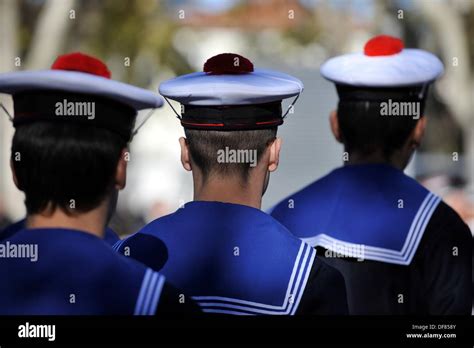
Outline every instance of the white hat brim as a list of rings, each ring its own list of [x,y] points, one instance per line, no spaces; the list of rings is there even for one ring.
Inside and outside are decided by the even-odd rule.
[[[163,105],[163,99],[158,95],[150,91],[117,81],[94,75],[75,71],[55,70],[43,70],[41,71],[23,71],[0,74],[0,93],[13,94],[24,91],[41,90],[55,90],[87,94],[99,96],[117,101],[127,105],[136,110],[153,108],[157,108]]]
[[[400,53],[388,56],[367,56],[361,53],[348,54],[332,58],[325,62],[320,69],[321,75],[328,80],[338,83],[357,86],[374,87],[394,87],[425,84],[433,81],[442,74],[444,70],[442,62],[434,55],[427,51],[416,49],[403,49]]]
[[[245,105],[266,103],[281,100],[295,96],[301,93],[304,87],[302,82],[298,79],[288,74],[270,70],[257,69],[253,72],[244,74],[233,74],[213,75],[202,72],[198,72],[180,76],[162,83],[159,87],[159,91],[162,96],[175,100],[186,105],[205,105],[209,106],[224,105]]]

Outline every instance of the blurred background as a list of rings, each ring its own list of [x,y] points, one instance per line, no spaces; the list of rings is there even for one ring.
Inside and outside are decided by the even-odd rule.
[[[365,42],[374,35],[385,34],[401,37],[405,42],[405,46],[426,49],[438,55],[446,65],[446,73],[432,89],[426,111],[429,121],[424,143],[407,170],[408,174],[416,178],[451,204],[474,231],[474,0],[169,0],[0,0],[0,72],[29,69],[47,69],[59,54],[78,51],[97,56],[106,62],[112,72],[112,78],[156,91],[159,83],[177,75],[201,70],[206,59],[216,54],[226,52],[238,53],[252,60],[255,66],[280,70],[294,75],[304,81],[305,89],[295,108],[279,131],[283,145],[279,170],[273,175],[264,200],[264,209],[342,164],[342,147],[332,138],[327,115],[336,107],[337,99],[334,86],[320,77],[319,65],[332,55],[361,51]],[[170,106],[158,109],[132,142],[127,187],[120,196],[118,210],[111,226],[120,234],[132,233],[148,221],[171,212],[192,198],[192,176],[182,169],[179,159],[178,137],[184,134]],[[10,143],[14,128],[0,109],[0,228],[24,216],[23,195],[14,187],[9,167]],[[0,100],[12,114],[11,97],[0,94]]]

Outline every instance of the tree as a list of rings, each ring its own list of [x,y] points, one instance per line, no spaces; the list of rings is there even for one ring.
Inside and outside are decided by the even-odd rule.
[[[474,13],[474,1],[465,0],[462,6],[455,6],[455,2],[422,0],[416,2],[421,10],[422,15],[429,24],[436,38],[446,65],[445,76],[440,82],[439,94],[462,128],[464,133],[464,150],[467,166],[467,176],[472,186],[474,179],[474,78],[473,64],[470,60],[469,44],[470,36],[468,32],[469,26],[474,27],[474,23],[470,21],[465,22],[466,17],[463,11]]]

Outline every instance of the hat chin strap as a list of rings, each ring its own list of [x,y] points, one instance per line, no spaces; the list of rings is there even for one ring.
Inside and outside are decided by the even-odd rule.
[[[177,117],[177,118],[181,120],[182,118],[182,117],[175,109],[172,105],[170,101],[169,101],[167,97],[164,97],[165,100],[171,108]]]
[[[424,83],[421,90],[420,91],[419,95],[418,96],[418,97],[420,100],[424,98],[428,87],[429,85],[429,83]]]
[[[301,94],[301,91],[299,92],[290,104],[285,112],[282,116],[282,119],[285,119],[291,109],[293,108]]]
[[[145,124],[151,117],[158,108],[153,108],[147,113],[143,120],[133,131],[131,135],[130,142],[132,141],[135,136],[138,132]]]
[[[290,104],[285,112],[282,116],[282,119],[286,118],[286,117],[292,108],[293,108],[301,94],[301,91],[300,91],[293,100]],[[181,120],[182,118],[182,117],[175,109],[170,102],[167,97],[164,97],[164,98],[173,111],[177,117],[177,118]]]
[[[13,118],[7,109],[3,104],[3,103],[0,102],[0,108],[3,109],[4,112],[7,116],[10,122],[13,123]]]
[[[130,140],[131,142],[135,136],[138,132],[153,115],[157,108],[152,108],[147,114],[144,118],[142,122],[136,127],[132,133]],[[282,116],[283,120],[286,117],[289,112],[293,107],[298,99],[300,95],[300,92],[294,99],[285,112]],[[6,107],[5,107],[3,103],[0,102],[0,107],[8,117],[9,121],[13,123],[13,118]],[[169,98],[164,97],[164,98],[171,108],[176,115],[178,119],[182,119],[181,115],[179,115],[168,99]]]

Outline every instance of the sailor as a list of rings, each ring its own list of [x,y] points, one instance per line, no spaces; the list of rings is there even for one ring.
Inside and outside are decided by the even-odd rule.
[[[0,92],[12,95],[14,104],[13,122],[15,133],[12,141],[11,166],[16,186],[24,192],[27,215],[24,225],[0,242],[0,278],[6,280],[0,282],[0,315],[153,315],[157,313],[175,312],[192,310],[192,304],[180,305],[180,294],[167,283],[164,276],[135,261],[116,254],[103,239],[105,227],[114,211],[118,193],[125,186],[127,161],[125,156],[128,144],[131,139],[138,110],[156,108],[162,106],[162,98],[148,91],[110,79],[110,73],[104,62],[79,52],[58,57],[50,70],[14,72],[0,75]],[[72,106],[72,112],[57,114],[57,106],[65,102]]]
[[[271,214],[295,235],[316,248],[325,261],[341,271],[345,279],[348,295],[349,312],[356,315],[377,314],[418,314],[422,315],[469,314],[471,309],[471,242],[469,230],[457,214],[439,198],[403,172],[422,139],[427,119],[423,112],[429,86],[443,73],[443,65],[437,57],[425,50],[405,48],[401,39],[388,36],[377,36],[367,42],[362,53],[347,54],[330,59],[321,66],[321,75],[335,84],[339,99],[338,109],[330,114],[330,125],[335,138],[344,145],[345,164],[285,199],[272,210]]]
[[[241,55],[226,53],[209,58],[204,65],[204,71],[177,77],[161,84],[159,90],[161,94],[182,104],[182,113],[179,117],[186,136],[180,139],[182,164],[185,170],[193,172],[194,199],[175,212],[150,223],[137,233],[115,245],[115,249],[161,272],[173,283],[191,296],[205,312],[242,315],[347,314],[347,307],[344,281],[339,273],[322,262],[311,247],[294,236],[270,216],[260,210],[262,198],[268,184],[269,174],[278,168],[281,140],[276,135],[278,126],[283,124],[282,99],[296,97],[304,90],[301,81],[289,75],[275,71],[254,69],[253,63]]]

